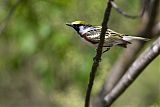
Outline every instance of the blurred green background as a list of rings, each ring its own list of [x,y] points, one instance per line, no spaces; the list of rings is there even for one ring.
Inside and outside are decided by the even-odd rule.
[[[106,0],[63,0],[22,0],[16,7],[16,9],[7,21],[3,21],[17,1],[15,0],[1,0],[0,3],[0,107],[73,107],[83,107],[86,87],[88,82],[89,74],[95,53],[95,48],[87,45],[81,41],[75,31],[65,25],[65,23],[77,20],[83,20],[94,25],[100,25],[102,21],[107,2]],[[160,107],[160,82],[159,78],[160,74],[160,58],[156,58],[145,70],[129,89],[121,96],[113,106],[114,107]],[[93,97],[100,89],[109,71],[116,60],[123,50],[122,48],[117,47],[113,47],[109,52],[103,55],[102,59],[103,59],[98,70],[92,94]],[[109,23],[109,27],[119,32],[129,34],[134,34],[139,31],[141,21],[139,19],[135,20],[129,19],[122,16],[113,9],[111,15]],[[116,3],[125,10],[133,15],[137,15],[140,9],[139,0],[120,0]],[[4,30],[3,25],[7,25]]]

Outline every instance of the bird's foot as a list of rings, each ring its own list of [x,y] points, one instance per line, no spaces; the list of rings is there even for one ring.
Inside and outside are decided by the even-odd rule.
[[[106,52],[111,49],[109,48],[107,48],[107,49],[102,52],[104,53]]]

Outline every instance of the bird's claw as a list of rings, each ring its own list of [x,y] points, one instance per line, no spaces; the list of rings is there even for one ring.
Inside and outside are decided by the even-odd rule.
[[[104,53],[106,52],[111,49],[109,48],[108,48],[101,53]]]
[[[96,60],[96,55],[93,59],[94,62],[98,60]],[[101,58],[97,61],[101,62]]]

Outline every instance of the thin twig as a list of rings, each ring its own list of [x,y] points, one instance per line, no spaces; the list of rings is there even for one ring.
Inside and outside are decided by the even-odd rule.
[[[136,56],[140,50],[141,50],[145,43],[146,42],[138,42],[138,41],[133,44],[135,45],[132,45],[128,48],[125,50],[124,54],[122,54],[120,58],[117,62],[113,67],[111,71],[112,73],[108,79],[107,80],[105,86],[106,89],[103,91],[108,91],[104,93],[108,93],[119,80],[123,75],[132,63],[135,60]],[[155,0],[151,3],[152,2],[148,2],[150,3],[150,8],[149,6],[147,13],[148,11],[148,20],[142,30],[143,31],[141,31],[136,35],[138,36],[142,36],[146,38],[153,38],[153,35],[157,35],[158,31],[153,31],[159,26],[155,25],[155,22],[159,12],[158,11],[159,4],[159,0]],[[128,59],[131,59],[129,60],[124,60],[124,57]],[[146,4],[146,1],[149,1],[147,0],[143,2]],[[108,86],[111,85],[113,86]],[[131,54],[128,54],[129,53]]]
[[[22,0],[18,0],[14,3],[16,4],[13,4],[13,5],[10,9],[8,13],[1,23],[0,24],[0,36],[1,34],[5,29],[6,28],[11,17],[15,11],[17,7]]]
[[[86,93],[85,103],[85,107],[89,107],[90,101],[90,96],[94,81],[95,76],[97,69],[97,68],[99,65],[100,59],[101,61],[102,51],[103,45],[105,37],[105,34],[107,29],[107,25],[109,18],[112,6],[111,5],[110,1],[111,1],[113,0],[109,0],[108,3],[107,7],[105,11],[103,20],[102,24],[102,28],[100,36],[100,41],[97,48],[97,52],[95,57],[94,58],[94,62],[93,62],[91,70],[90,75],[89,81]]]
[[[140,56],[132,65],[122,78],[119,82],[111,91],[105,98],[106,104],[108,106],[112,104],[125,90],[129,87],[145,68],[149,64],[160,54],[160,36],[152,45],[152,46],[147,49],[143,52]]]
[[[145,9],[145,5],[143,8],[140,14],[135,16],[130,15],[117,6],[115,2],[113,1],[111,1],[111,4],[114,9],[119,13],[128,18],[130,18],[135,19],[143,16]]]

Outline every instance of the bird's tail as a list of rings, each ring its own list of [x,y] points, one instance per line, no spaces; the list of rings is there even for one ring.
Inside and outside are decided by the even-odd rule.
[[[122,39],[126,41],[139,40],[145,41],[149,41],[151,39],[140,37],[128,36],[123,36],[123,38]]]

